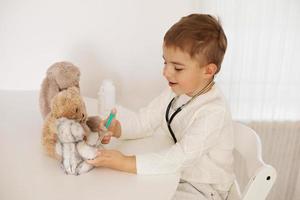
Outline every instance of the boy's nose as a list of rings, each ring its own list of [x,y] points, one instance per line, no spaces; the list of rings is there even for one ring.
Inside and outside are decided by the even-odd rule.
[[[166,78],[170,78],[171,75],[170,66],[166,65],[165,66],[163,70],[163,74]]]

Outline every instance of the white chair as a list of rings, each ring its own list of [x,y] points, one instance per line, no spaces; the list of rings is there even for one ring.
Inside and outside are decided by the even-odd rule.
[[[265,200],[273,185],[276,179],[277,175],[276,170],[270,165],[265,164],[262,158],[261,146],[261,142],[259,137],[254,130],[242,124],[237,122],[233,122],[233,127],[235,139],[235,149],[242,157],[245,162],[248,180],[249,180],[244,190],[240,192],[239,182],[235,181],[231,188],[229,192],[228,200]]]

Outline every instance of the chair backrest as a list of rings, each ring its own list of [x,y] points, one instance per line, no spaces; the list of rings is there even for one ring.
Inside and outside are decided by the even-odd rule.
[[[237,122],[233,122],[234,138],[234,143],[235,149],[243,158],[246,163],[247,171],[247,175],[249,179],[253,174],[254,174],[257,169],[265,164],[262,159],[261,142],[259,137],[254,130],[242,124]]]
[[[247,176],[249,180],[247,185],[240,195],[240,189],[237,181],[230,190],[228,199],[257,200],[261,200],[265,199],[273,185],[276,179],[276,170],[272,166],[265,164],[262,158],[261,146],[261,142],[259,137],[254,130],[242,124],[237,122],[233,122],[233,127],[235,139],[234,143],[235,145],[235,149],[243,158],[246,164]],[[236,193],[234,194],[230,194],[231,193]]]

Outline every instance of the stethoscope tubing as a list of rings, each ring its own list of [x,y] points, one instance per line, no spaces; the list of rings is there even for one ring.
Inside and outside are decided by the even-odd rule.
[[[176,96],[173,98],[172,99],[168,105],[165,113],[165,117],[168,128],[169,131],[173,139],[175,144],[177,143],[177,139],[171,127],[171,123],[177,114],[187,105],[199,96],[204,93],[208,91],[207,90],[211,85],[211,88],[214,84],[214,82],[213,80],[210,82],[201,90],[188,101],[175,110],[175,111],[171,116],[169,119],[169,115],[170,109],[174,101],[175,102],[178,98],[180,96]]]

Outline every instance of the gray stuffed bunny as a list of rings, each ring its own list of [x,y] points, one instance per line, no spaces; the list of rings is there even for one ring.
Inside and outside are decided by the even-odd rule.
[[[61,156],[61,161],[62,167],[66,174],[75,175],[79,175],[87,172],[94,168],[94,167],[86,162],[85,161],[90,159],[94,159],[97,154],[97,150],[102,147],[100,142],[100,138],[99,134],[94,132],[90,134],[88,140],[86,141],[83,140],[84,136],[84,131],[82,127],[79,123],[74,120],[72,120],[65,118],[59,118],[56,122],[58,139],[56,143],[56,147],[55,150],[57,154]]]

